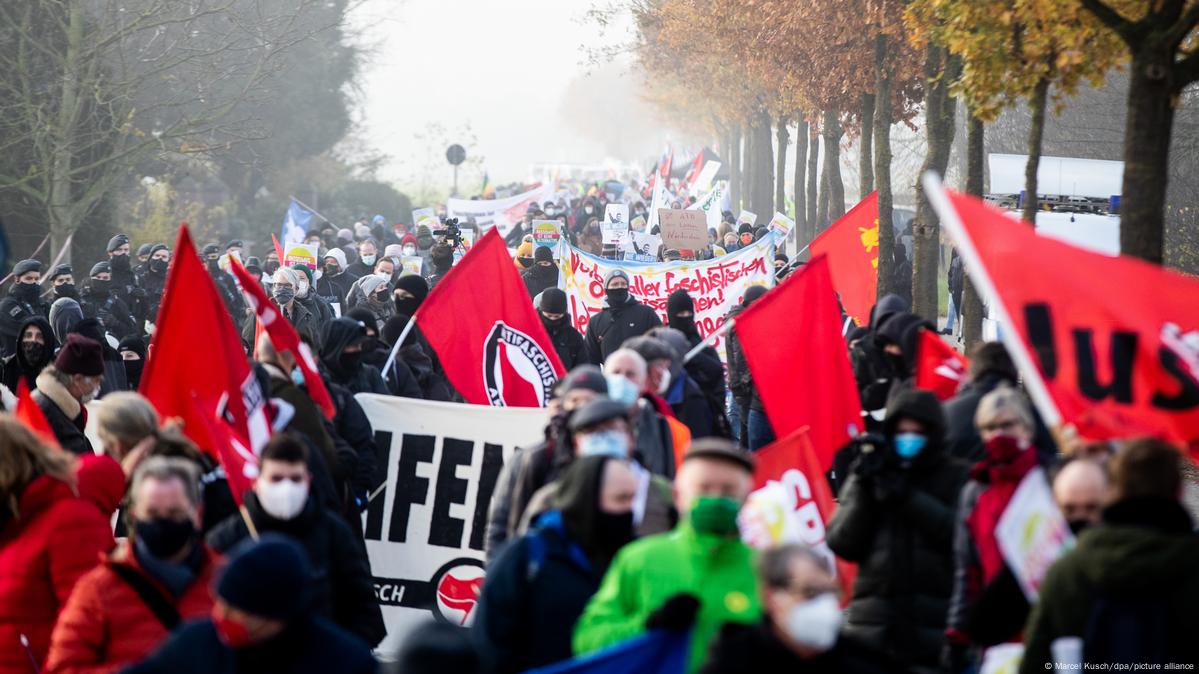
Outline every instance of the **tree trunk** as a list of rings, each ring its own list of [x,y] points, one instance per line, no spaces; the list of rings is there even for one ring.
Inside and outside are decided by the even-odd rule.
[[[753,148],[754,155],[750,210],[758,215],[758,219],[763,225],[773,215],[774,181],[773,139],[771,118],[768,112],[761,110],[755,116]]]
[[[1173,69],[1174,45],[1147,44],[1132,53],[1124,146],[1124,167],[1120,211],[1121,230],[1120,237],[1121,252],[1160,265],[1163,260],[1163,213],[1169,174],[1168,161],[1177,92]]]
[[[862,93],[861,100],[861,108],[859,113],[860,123],[859,152],[859,201],[866,198],[874,189],[874,173],[872,155],[872,139],[874,123],[875,93]]]
[[[797,115],[797,122],[794,179],[793,188],[795,211],[794,215],[795,225],[793,229],[793,236],[797,251],[810,242],[806,237],[807,231],[807,204],[805,191],[806,187],[806,165],[807,159],[809,126],[801,111]]]
[[[76,145],[74,136],[81,105],[78,77],[68,76],[62,78],[62,92],[56,122],[59,145],[52,150],[53,156],[51,163],[46,202],[51,238],[51,256],[55,256],[78,224],[75,220],[74,199],[71,174],[75,168],[73,150]],[[79,66],[80,53],[84,46],[85,17],[82,3],[70,3],[64,63],[66,72],[74,73]]]
[[[775,157],[775,176],[774,211],[787,213],[785,183],[787,152],[789,144],[788,122],[784,115],[780,115],[776,122],[777,153]],[[773,218],[773,212],[768,215]]]
[[[740,160],[741,148],[741,128],[740,124],[734,124],[731,129],[729,144],[729,151],[727,156],[730,166],[730,202],[735,213],[741,198],[743,177]]]
[[[981,198],[984,192],[984,150],[985,128],[983,122],[968,111],[967,116],[967,142],[966,147],[967,165],[965,189],[966,193]],[[967,273],[964,279],[962,306],[962,336],[968,354],[982,339],[982,321],[984,317],[984,307],[980,297]]]
[[[738,215],[740,209],[751,209],[754,198],[755,175],[757,168],[755,157],[756,150],[755,145],[757,133],[755,127],[756,119],[751,117],[749,124],[747,125],[743,144],[742,167],[742,189],[741,193],[742,199],[740,203],[734,203],[734,215]]]
[[[888,37],[881,33],[876,37],[874,66],[876,86],[875,108],[873,118],[874,175],[877,183],[879,236],[877,273],[878,277],[876,294],[879,298],[898,291],[895,276],[894,252],[895,242],[893,222],[893,197],[891,172],[892,154],[890,140],[890,131],[892,123],[892,83],[888,63]]]
[[[806,236],[809,243],[814,238],[819,228],[819,193],[818,186],[819,178],[818,174],[819,168],[820,138],[815,124],[810,124],[809,129],[809,150],[807,170],[807,193]]]
[[[1042,77],[1035,86],[1029,102],[1032,114],[1028,139],[1028,156],[1025,171],[1025,195],[1022,216],[1025,221],[1034,225],[1039,206],[1037,173],[1041,156],[1050,81],[1049,77]]]
[[[840,170],[840,143],[843,133],[837,113],[830,111],[826,111],[823,125],[823,132],[825,143],[825,169],[828,176],[828,185],[829,193],[827,219],[823,227],[844,215],[846,211],[845,204],[844,186]]]
[[[926,54],[925,70],[927,153],[920,175],[930,170],[941,176],[946,172],[954,134],[954,100],[949,93],[949,85],[955,80],[960,69],[960,61],[948,54],[946,49],[929,44]],[[940,260],[939,222],[918,179],[916,184],[917,210],[912,226],[914,247],[912,264],[913,270],[913,312],[935,323],[938,318],[938,283]]]
[[[828,163],[826,158],[822,165],[816,224],[813,233],[813,238],[819,235],[826,228],[829,223],[828,212],[829,214],[829,186]],[[827,158],[827,143],[822,142],[826,149],[825,155]]]

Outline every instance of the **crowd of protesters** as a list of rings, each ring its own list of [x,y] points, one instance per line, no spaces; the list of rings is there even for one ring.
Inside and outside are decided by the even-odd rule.
[[[1178,449],[1155,439],[1097,443],[1055,439],[1036,414],[1002,345],[985,343],[974,352],[967,384],[946,403],[913,385],[919,332],[935,330],[898,297],[881,298],[868,322],[846,337],[868,431],[839,450],[827,479],[839,504],[827,527],[827,548],[858,568],[851,594],[842,594],[830,555],[794,543],[754,551],[739,537],[738,516],[752,489],[756,453],[775,439],[734,329],[729,335],[727,374],[714,348],[701,348],[693,298],[683,289],[670,294],[664,318],[631,297],[628,274],[616,270],[603,279],[607,305],[581,334],[572,327],[553,258],[526,240],[533,218],[558,219],[573,244],[607,256],[597,228],[607,202],[602,189],[576,199],[533,204],[508,238],[530,296],[568,373],[556,383],[541,443],[518,450],[498,476],[486,523],[487,574],[469,632],[435,625],[412,631],[399,654],[400,671],[517,672],[592,652],[653,630],[691,631],[688,672],[969,672],[977,668],[988,647],[1025,643],[1023,672],[1041,671],[1075,638],[1083,662],[1196,662],[1199,541],[1181,499],[1185,459]],[[0,672],[371,672],[379,666],[370,652],[386,635],[361,528],[377,454],[373,430],[354,394],[369,393],[442,401],[461,401],[419,329],[404,329],[454,260],[453,243],[426,227],[388,226],[381,216],[350,229],[317,228],[308,236],[320,248],[318,269],[282,265],[276,254],[242,257],[243,241],[207,245],[200,251],[272,406],[294,412],[278,416],[251,490],[235,499],[219,464],[136,391],[173,251],[162,243],[132,244],[119,234],[77,288],[73,267],[21,260],[0,310],[4,408],[28,388],[52,434],[39,436],[9,415],[0,416]],[[1039,468],[1078,543],[1048,571],[1037,601],[1028,600],[997,541],[997,524],[1018,485]],[[243,263],[314,352],[337,413],[329,420],[319,413],[293,356],[255,333],[255,316],[228,268],[232,258]],[[706,250],[661,252],[662,260],[715,257],[769,235],[726,216]],[[741,298],[730,319],[769,291],[755,286]],[[93,400],[96,431],[98,447],[85,432]],[[401,263],[412,256],[425,260],[420,274]],[[780,278],[792,268],[784,256],[775,262]],[[637,200],[631,216],[644,219],[646,204]]]

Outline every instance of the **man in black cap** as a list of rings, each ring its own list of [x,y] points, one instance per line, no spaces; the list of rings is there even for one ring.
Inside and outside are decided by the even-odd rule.
[[[286,537],[275,534],[264,534],[259,541],[248,540],[235,549],[215,586],[216,601],[211,618],[187,624],[174,633],[157,652],[139,664],[125,670],[125,674],[232,674],[244,672],[273,672],[281,674],[299,674],[337,672],[348,674],[373,674],[379,667],[367,646],[353,635],[308,611],[311,570],[303,549]]]
[[[202,256],[205,261],[208,271],[216,286],[219,293],[236,325],[241,323],[246,319],[247,313],[246,307],[233,277],[219,267],[220,247],[215,244],[208,244],[202,250]]]
[[[531,298],[535,298],[546,289],[557,287],[559,270],[553,259],[552,249],[544,246],[536,246],[534,252],[534,265],[521,274]]]
[[[140,287],[131,263],[129,237],[124,234],[118,234],[108,241],[107,249],[109,258],[108,262],[110,271],[111,289],[112,294],[123,301],[130,310],[131,315],[140,318],[143,314],[142,301],[146,296],[144,291]],[[140,326],[140,319],[136,322]]]
[[[609,272],[603,280],[608,306],[593,316],[587,326],[586,337],[589,353],[593,364],[599,365],[629,338],[642,335],[662,323],[656,311],[634,299],[630,294],[628,274],[622,270],[616,269]]]
[[[228,255],[237,257],[239,261],[242,260],[243,246],[243,241],[239,239],[233,239],[225,244],[225,253]]]
[[[83,407],[97,396],[103,378],[104,364],[100,343],[72,332],[68,337],[52,366],[47,366],[37,378],[37,391],[33,393],[33,398],[44,414],[60,446],[64,449],[79,455],[90,455],[93,449],[85,434],[86,418]]]
[[[552,287],[541,291],[538,306],[538,313],[565,370],[571,372],[576,366],[592,362],[587,345],[582,336],[571,324],[567,306],[566,294],[560,289]]]
[[[144,274],[153,246],[151,243],[144,243],[137,249],[137,263],[134,269],[135,275],[140,278]]]
[[[140,278],[141,285],[146,294],[143,304],[143,320],[152,323],[157,320],[157,315],[165,288],[165,284],[171,256],[169,248],[161,243],[153,244],[144,271]]]
[[[0,356],[7,357],[15,353],[21,326],[25,319],[37,315],[48,317],[49,305],[40,298],[41,262],[31,259],[19,261],[15,266],[12,275],[14,283],[7,296],[0,303]]]
[[[68,297],[77,300],[79,299],[79,294],[76,288],[73,276],[73,269],[71,265],[63,263],[56,266],[51,273],[49,281],[52,287],[53,299],[56,300],[64,297]]]
[[[89,285],[85,288],[80,305],[86,318],[96,318],[101,322],[106,330],[119,340],[132,335],[141,335],[141,330],[129,307],[114,290],[111,272],[110,262],[100,262],[91,267]]]

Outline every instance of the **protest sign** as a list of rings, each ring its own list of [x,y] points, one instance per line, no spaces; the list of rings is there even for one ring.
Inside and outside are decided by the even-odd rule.
[[[559,226],[559,222],[555,220],[534,220],[532,224],[533,229],[532,233],[535,247],[551,247],[556,253],[559,240],[561,237]]]
[[[517,447],[539,443],[549,414],[544,408],[503,408],[428,401],[361,393],[356,397],[374,430],[377,458],[370,504],[363,516],[366,547],[369,555],[376,597],[382,608],[387,635],[379,649],[393,653],[411,628],[432,618],[455,625],[471,625],[484,573],[483,551],[489,505],[500,470]]]
[[[779,239],[785,238],[794,227],[795,221],[782,213],[776,212],[768,225],[768,229],[777,235]]]
[[[432,208],[423,208],[414,210],[412,214],[413,220],[414,228],[424,225],[432,231],[438,230],[444,228],[441,222],[436,215],[436,211]]]
[[[552,194],[552,188],[548,186],[539,186],[526,192],[500,199],[472,199],[452,198],[447,201],[446,208],[447,217],[462,218],[472,217],[479,227],[484,228],[491,225],[498,227],[503,235],[507,235],[513,224],[523,216],[529,204],[549,199]],[[511,214],[505,214],[504,222],[497,222],[497,215],[510,210],[520,210],[514,220]],[[518,209],[512,208],[521,205],[525,207]]]
[[[297,264],[301,264],[314,271],[317,269],[317,264],[318,244],[288,244],[285,250],[285,257],[284,266],[291,266]]]
[[[1030,604],[1035,603],[1039,593],[1039,587],[1048,569],[1073,543],[1074,539],[1067,522],[1055,503],[1044,469],[1037,467],[1027,473],[1013,494],[996,526],[995,537],[1006,562],[1018,581]]]
[[[725,192],[723,186],[715,186],[703,197],[690,206],[688,210],[698,210],[703,211],[706,215],[707,227],[712,228],[718,227],[720,223],[722,214],[722,206],[724,202]]]
[[[757,214],[742,209],[737,221],[738,225],[747,224],[752,227],[756,222]]]
[[[636,216],[630,220],[630,227],[631,231],[640,232],[644,232],[646,229],[646,219],[642,216]]]
[[[572,325],[584,334],[592,316],[605,308],[604,276],[614,269],[621,269],[630,276],[630,296],[656,310],[663,322],[667,324],[666,305],[668,296],[676,289],[683,288],[692,296],[695,306],[695,321],[701,336],[706,336],[722,327],[729,311],[741,301],[746,290],[753,285],[771,285],[774,281],[772,260],[774,253],[773,238],[767,237],[745,248],[713,260],[664,263],[641,263],[603,259],[584,252],[572,246],[564,239],[560,245],[561,253],[562,287],[567,296]],[[723,337],[715,339],[714,345],[723,358],[725,344]]]
[[[699,250],[705,248],[709,242],[706,214],[698,210],[659,209],[659,223],[661,240],[667,250]]]
[[[404,256],[400,258],[401,263],[402,275],[421,275],[423,267],[423,259],[419,256]]]
[[[611,204],[606,204],[604,219],[601,224],[602,238],[602,244],[617,244],[627,239],[629,230],[628,221],[628,204]]]
[[[631,252],[635,254],[652,257],[651,261],[656,261],[662,245],[662,239],[660,236],[638,232],[632,232],[630,239],[630,244]]]

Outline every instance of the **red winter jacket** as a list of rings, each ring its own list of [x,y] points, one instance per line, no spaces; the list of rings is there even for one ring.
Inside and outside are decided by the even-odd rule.
[[[108,457],[84,456],[77,472],[78,496],[63,481],[44,475],[33,480],[22,492],[19,501],[19,517],[6,523],[0,533],[0,674],[29,674],[34,671],[30,653],[40,666],[48,650],[51,632],[60,609],[66,602],[77,580],[97,564],[101,554],[114,546],[110,517],[124,492],[125,477],[119,465]],[[21,644],[22,634],[29,640],[28,652]]]
[[[165,587],[145,573],[126,542],[78,581],[55,626],[44,670],[46,674],[96,674],[114,672],[145,657],[167,638],[168,632],[144,601],[129,584],[111,569],[117,565],[128,567],[143,576],[175,607],[183,621],[206,617],[210,614],[213,603],[209,590],[217,557],[205,548],[203,562],[195,579],[179,598],[173,598]]]

